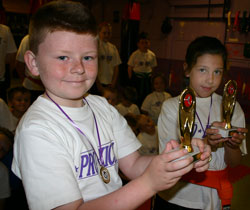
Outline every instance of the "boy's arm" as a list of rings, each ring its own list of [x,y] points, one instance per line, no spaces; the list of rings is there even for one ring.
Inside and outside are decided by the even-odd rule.
[[[132,66],[128,66],[128,76],[130,80],[132,78],[132,74],[133,68]]]
[[[122,210],[135,209],[145,201],[150,198],[159,191],[172,187],[181,177],[192,169],[194,165],[192,164],[193,158],[191,157],[175,162],[171,161],[186,154],[187,150],[178,150],[173,152],[169,152],[180,145],[175,141],[172,140],[167,144],[165,149],[161,155],[153,156],[140,156],[137,151],[119,160],[120,167],[127,177],[135,178],[123,187],[109,194],[94,200],[84,203],[84,200],[78,200],[54,209],[59,210],[69,210],[73,209],[82,210],[86,209],[90,210],[92,209]],[[203,171],[208,168],[208,158],[210,154],[209,149],[202,154],[203,166],[200,165]],[[205,149],[202,141],[196,139],[193,143]]]
[[[135,178],[123,187],[109,194],[94,200],[85,203],[81,200],[76,201],[56,208],[57,210],[61,210],[68,209],[66,210],[77,209],[81,210],[88,209],[88,210],[95,209],[120,210],[135,209],[145,201],[151,197],[160,190],[167,189],[173,186],[181,177],[183,175],[190,171],[194,167],[191,163],[193,159],[190,157],[186,159],[174,162],[171,161],[186,154],[186,150],[181,150],[169,153],[169,151],[179,146],[178,143],[174,141],[170,141],[166,146],[166,148],[161,155],[148,157],[142,156],[135,152],[119,160],[119,164],[120,168],[125,175],[130,178]]]
[[[114,88],[116,87],[119,73],[119,65],[118,65],[114,67],[114,71],[111,84],[111,87]]]

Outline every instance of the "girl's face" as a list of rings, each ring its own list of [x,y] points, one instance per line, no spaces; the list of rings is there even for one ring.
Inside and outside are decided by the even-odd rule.
[[[190,78],[190,82],[189,86],[194,89],[195,92],[197,97],[206,98],[204,97],[209,97],[212,93],[216,91],[220,84],[222,79],[224,66],[223,68],[223,59],[221,55],[217,54],[205,54],[197,58],[197,62],[196,63],[189,72],[186,73],[186,76]]]

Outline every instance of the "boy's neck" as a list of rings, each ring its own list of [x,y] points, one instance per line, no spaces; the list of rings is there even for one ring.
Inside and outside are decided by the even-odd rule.
[[[24,112],[20,112],[16,110],[12,110],[12,112],[13,116],[14,116],[18,119],[19,119],[23,116]]]
[[[53,102],[54,102],[60,106],[70,107],[75,108],[82,107],[86,104],[83,102],[83,98],[73,100],[71,99],[65,100],[67,99],[62,99],[58,97],[54,97],[48,96],[45,92],[43,96],[43,97]]]

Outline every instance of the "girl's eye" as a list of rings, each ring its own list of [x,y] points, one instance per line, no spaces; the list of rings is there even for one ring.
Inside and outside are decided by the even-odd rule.
[[[201,72],[205,72],[207,70],[204,68],[200,68],[199,71]]]
[[[216,70],[213,72],[217,75],[221,75],[222,74],[222,70]]]
[[[59,60],[63,60],[63,61],[67,60],[67,56],[59,56],[58,58]]]

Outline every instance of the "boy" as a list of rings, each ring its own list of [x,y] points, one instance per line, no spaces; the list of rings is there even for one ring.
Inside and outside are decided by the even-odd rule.
[[[136,89],[138,93],[138,100],[137,104],[140,108],[142,102],[145,98],[151,91],[151,76],[153,69],[157,66],[157,62],[155,54],[150,50],[149,51],[150,44],[149,37],[148,39],[148,34],[144,32],[140,33],[142,34],[139,34],[137,45],[138,49],[131,54],[128,61],[128,76],[131,81],[132,84]]]
[[[191,158],[172,163],[170,161],[185,154],[184,149],[176,152],[166,153],[171,149],[175,148],[179,145],[174,141],[167,145],[164,154],[153,157],[141,157],[136,150],[141,146],[126,123],[124,118],[102,97],[89,95],[85,95],[94,82],[97,74],[97,33],[95,20],[88,10],[80,3],[65,1],[56,1],[47,4],[40,8],[32,18],[29,31],[30,39],[30,51],[25,52],[25,61],[32,74],[39,75],[45,87],[46,92],[36,100],[22,118],[16,131],[12,170],[22,179],[30,209],[56,209],[60,210],[83,209],[116,209],[134,209],[158,191],[173,186],[181,176],[189,171],[195,166],[199,172],[208,169],[208,158],[211,150],[197,139],[194,141],[204,153],[201,161],[193,166]],[[122,182],[118,174],[118,167],[128,178],[134,179],[122,188]]]
[[[15,88],[11,88],[8,92],[8,104],[12,113],[14,122],[16,126],[18,123],[18,122],[29,107],[31,103],[31,94],[29,90],[23,87],[13,87]]]

